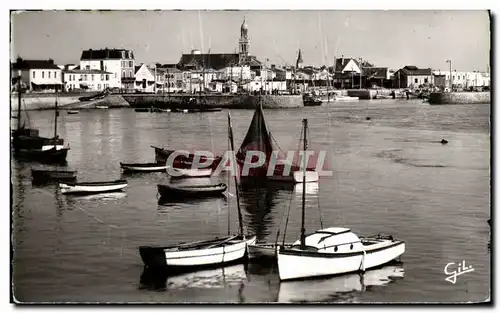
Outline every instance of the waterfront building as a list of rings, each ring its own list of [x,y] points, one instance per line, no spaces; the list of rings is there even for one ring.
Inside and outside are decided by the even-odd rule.
[[[434,84],[434,76],[430,68],[420,69],[415,66],[406,66],[395,72],[394,77],[394,88],[408,88],[412,89],[415,88],[419,88],[423,86],[429,86]]]
[[[346,58],[343,56],[335,60],[335,70],[334,75],[333,84],[335,88],[354,88],[360,84],[361,64],[354,58]]]
[[[70,66],[66,69],[62,70],[64,89],[66,91],[102,91],[118,84],[118,78],[114,77],[113,73],[101,70],[95,69],[82,69],[78,66],[74,68]]]
[[[150,67],[145,64],[136,67],[134,89],[143,92],[152,93],[156,93],[159,91],[163,90],[165,82],[165,73],[163,70],[159,70],[155,68]]]
[[[112,73],[113,77],[112,84],[110,82],[110,88],[119,88],[125,90],[134,90],[135,86],[135,60],[133,51],[125,49],[112,49],[104,48],[106,49],[94,50],[91,49],[83,51],[80,60],[80,69],[85,70],[99,70]]]
[[[391,88],[393,87],[393,83],[391,79],[391,74],[387,67],[362,67],[362,83],[363,87],[370,88],[378,87]]]
[[[481,87],[490,86],[490,81],[488,73],[483,73],[479,71],[466,72],[462,71],[453,70],[451,73],[451,81],[454,88],[460,88]],[[435,81],[435,85],[441,88],[445,88],[450,86],[450,71],[435,70],[433,73]]]
[[[59,91],[63,88],[62,77],[62,70],[56,65],[52,59],[46,60],[24,60],[20,58],[11,66],[11,77],[17,77],[19,69],[21,72],[21,82],[28,92],[48,92]]]

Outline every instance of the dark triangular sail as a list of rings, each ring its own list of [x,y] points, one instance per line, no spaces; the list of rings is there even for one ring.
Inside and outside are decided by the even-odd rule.
[[[274,147],[272,139],[270,134],[267,128],[261,104],[259,103],[254,113],[250,126],[242,143],[238,151],[237,155],[237,159],[243,162],[248,151],[259,151],[264,152],[266,156],[270,156],[272,152]]]

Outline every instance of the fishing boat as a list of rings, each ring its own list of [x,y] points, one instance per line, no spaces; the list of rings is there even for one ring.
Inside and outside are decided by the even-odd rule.
[[[121,168],[125,171],[134,172],[162,172],[166,171],[168,167],[166,164],[156,163],[124,163],[120,162],[120,164]]]
[[[236,187],[236,193],[238,213],[239,229],[239,233],[235,235],[229,235],[225,237],[199,241],[188,243],[183,243],[170,246],[157,247],[149,246],[139,246],[139,253],[145,265],[151,268],[167,268],[168,272],[187,271],[199,268],[208,267],[220,267],[235,262],[240,262],[248,255],[247,250],[247,246],[255,242],[256,236],[247,237],[244,233],[243,226],[243,221],[239,198],[238,180],[233,174]],[[228,112],[229,136],[232,152],[234,148],[231,119]],[[227,179],[230,181],[230,174]],[[228,208],[228,215],[230,211]]]
[[[197,177],[197,178],[204,177],[209,177],[211,176],[213,171],[211,168],[205,169],[199,169],[193,168],[189,169],[177,168],[171,168],[169,171],[170,176],[173,178],[180,178]]]
[[[98,193],[120,191],[128,185],[127,180],[116,180],[114,181],[88,182],[63,183],[60,183],[59,186],[62,194],[83,194]]]
[[[293,173],[301,170],[299,165],[294,162],[290,162],[286,160],[285,155],[281,150],[269,131],[265,121],[261,101],[259,101],[253,116],[252,120],[245,137],[236,155],[236,159],[238,164],[241,169],[248,168],[248,174],[243,176],[285,182],[295,182]],[[262,152],[266,158],[265,162],[260,167],[245,166],[247,154],[256,151]],[[268,168],[273,162],[275,165],[274,169],[268,170]],[[306,171],[314,171],[313,167],[306,167]]]
[[[55,182],[62,182],[67,181],[71,182],[76,180],[77,176],[77,171],[59,170],[31,169],[32,176],[32,180],[36,183]]]
[[[227,188],[227,184],[219,183],[221,184],[201,185],[180,185],[176,186],[169,184],[164,185],[160,184],[157,184],[158,192],[162,198],[177,198],[181,197],[188,198],[199,198],[221,196],[223,195]]]
[[[294,242],[291,247],[280,247],[277,256],[280,281],[342,274],[353,272],[363,272],[368,269],[380,266],[394,260],[402,255],[405,250],[405,241],[395,240],[392,236],[358,237],[350,229],[341,227],[331,227],[318,230],[311,234],[305,235],[305,208],[306,184],[302,184],[303,189],[302,200],[301,234],[300,239]],[[304,128],[307,128],[307,119],[303,119]],[[304,151],[306,149],[304,141]]]
[[[21,71],[18,72],[18,87],[19,89],[18,98],[17,129],[12,132],[12,146],[14,150],[14,156],[19,159],[23,159],[43,163],[65,163],[66,161],[67,154],[70,149],[69,145],[64,143],[64,139],[60,138],[57,134],[58,107],[57,96],[56,97],[54,112],[54,135],[52,138],[42,137],[39,134],[39,129],[27,128],[24,123],[21,123],[21,100],[22,96],[21,79]]]
[[[67,113],[69,115],[79,114],[79,111],[77,110],[68,110]]]
[[[322,105],[322,101],[320,97],[315,96],[309,93],[305,93],[303,96],[303,100],[304,106],[320,106]]]

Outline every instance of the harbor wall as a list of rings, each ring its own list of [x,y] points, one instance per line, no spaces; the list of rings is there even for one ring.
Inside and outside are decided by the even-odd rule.
[[[369,100],[373,99],[376,95],[377,94],[377,90],[367,89],[350,89],[347,91],[347,95],[351,97],[359,97],[360,100]]]
[[[434,93],[431,93],[429,97],[429,104],[486,104],[491,102],[490,96],[490,92],[438,92]]]
[[[267,109],[286,108],[292,108],[303,107],[302,95],[249,95],[245,94],[233,95],[213,95],[209,94],[203,96],[205,107],[214,107],[238,109],[254,109],[258,103],[260,96],[262,100],[263,108]],[[184,109],[197,108],[199,104],[194,105],[186,103],[191,97],[199,101],[199,96],[188,94],[163,95],[161,94],[129,94],[121,96],[129,103],[131,107],[153,107],[174,109],[175,108]]]
[[[58,108],[63,109],[91,108],[96,105],[103,105],[111,107],[126,107],[130,105],[123,99],[121,95],[109,95],[102,99],[82,102],[78,100],[78,98],[87,94],[57,94]],[[34,110],[45,110],[55,108],[56,94],[23,94],[21,100],[21,109],[29,111]],[[11,111],[17,111],[18,107],[18,94],[11,94]]]

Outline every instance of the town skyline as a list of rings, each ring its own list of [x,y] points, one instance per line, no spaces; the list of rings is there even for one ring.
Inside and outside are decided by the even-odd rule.
[[[490,55],[490,24],[488,12],[476,10],[466,11],[259,11],[109,11],[81,12],[51,11],[11,13],[11,62],[19,56],[25,59],[54,59],[57,64],[78,63],[83,49],[121,48],[133,50],[137,63],[178,63],[182,53],[189,53],[194,48],[206,53],[232,53],[237,51],[241,25],[244,18],[248,24],[250,41],[250,53],[269,65],[295,65],[298,49],[301,49],[305,65],[319,66],[323,65],[332,66],[335,57],[360,57],[377,66],[384,66],[394,70],[409,65],[443,71],[448,69],[447,58],[452,60],[453,68],[462,71],[488,71]]]

